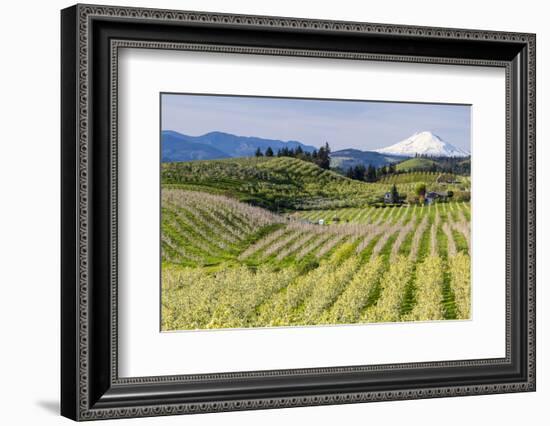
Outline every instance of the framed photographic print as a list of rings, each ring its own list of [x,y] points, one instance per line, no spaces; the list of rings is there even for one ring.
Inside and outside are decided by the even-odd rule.
[[[535,36],[530,34],[83,5],[62,10],[62,414],[75,420],[132,417],[528,391],[535,391]]]

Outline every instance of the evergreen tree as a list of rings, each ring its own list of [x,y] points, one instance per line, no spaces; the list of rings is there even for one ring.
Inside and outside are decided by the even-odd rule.
[[[265,156],[268,157],[273,157],[274,154],[272,148],[270,147],[268,147],[265,153]]]
[[[354,179],[362,181],[365,179],[366,170],[364,166],[365,165],[360,164],[355,166],[353,172]]]
[[[260,148],[258,147],[255,153],[255,156],[258,157],[262,157],[263,155],[263,154]]]
[[[324,146],[320,147],[318,153],[317,163],[321,168],[325,169],[329,169],[330,167],[330,147],[327,141]]]
[[[366,179],[364,179],[368,182],[375,182],[376,180],[376,171],[375,167],[370,164],[369,163],[366,174]]]
[[[317,164],[320,166],[323,159],[325,155],[324,148],[325,147],[320,147],[317,153],[316,165]]]
[[[399,194],[395,184],[393,184],[391,191],[392,199],[394,203],[398,202],[399,200]]]
[[[315,160],[312,162],[316,162],[316,161],[318,157],[318,151],[314,149],[312,153],[311,154],[312,159]]]

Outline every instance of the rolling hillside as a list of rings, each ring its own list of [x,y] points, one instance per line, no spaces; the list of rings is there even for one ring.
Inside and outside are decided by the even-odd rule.
[[[426,171],[431,169],[432,167],[437,165],[437,162],[433,160],[425,158],[414,158],[401,162],[396,165],[396,170],[401,171]]]
[[[415,157],[396,164],[396,170],[403,172],[435,171],[447,173],[451,172],[455,174],[464,175],[470,175],[471,161],[469,157],[464,159],[451,157],[434,157],[430,158],[420,157]]]
[[[162,164],[162,182],[166,187],[189,189],[230,196],[242,201],[276,211],[321,208],[358,207],[373,201],[377,197],[381,196],[387,185],[368,184],[349,179],[335,172],[323,169],[312,163],[289,157],[254,157],[234,159],[172,163]]]
[[[384,176],[379,182],[369,183],[350,179],[335,172],[323,169],[312,163],[289,157],[250,157],[246,158],[170,163],[163,163],[162,168],[162,182],[165,187],[192,190],[228,196],[249,204],[262,207],[276,212],[363,207],[380,200],[384,193],[392,188],[392,184],[397,184],[400,194],[405,195],[413,194],[418,182],[428,183],[428,189],[432,191],[469,191],[469,179],[460,175],[457,184],[437,183],[439,173],[425,172],[404,173]],[[425,159],[410,159],[411,163]]]

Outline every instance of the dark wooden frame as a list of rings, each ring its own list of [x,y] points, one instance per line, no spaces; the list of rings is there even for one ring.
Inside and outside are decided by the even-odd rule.
[[[61,413],[71,419],[80,420],[283,407],[527,391],[535,391],[535,35],[527,34],[251,16],[81,5],[76,5],[61,12],[62,84],[62,185],[61,382]],[[506,264],[507,294],[506,358],[371,366],[329,366],[319,369],[265,371],[187,376],[119,378],[117,371],[117,284],[116,280],[117,238],[116,110],[117,50],[122,47],[227,51],[248,54],[315,56],[356,60],[380,60],[505,67],[507,81]]]

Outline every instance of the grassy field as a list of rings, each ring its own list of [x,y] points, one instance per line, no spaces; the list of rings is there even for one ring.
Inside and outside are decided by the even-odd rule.
[[[290,158],[254,158],[163,164],[162,176],[162,330],[282,326],[455,319],[470,318],[470,204],[461,202],[375,207],[369,203],[393,184],[389,182],[369,183],[354,181],[309,163]],[[403,186],[425,182],[429,188],[436,185],[437,176],[416,172]],[[469,180],[463,179],[460,185],[469,185]]]

